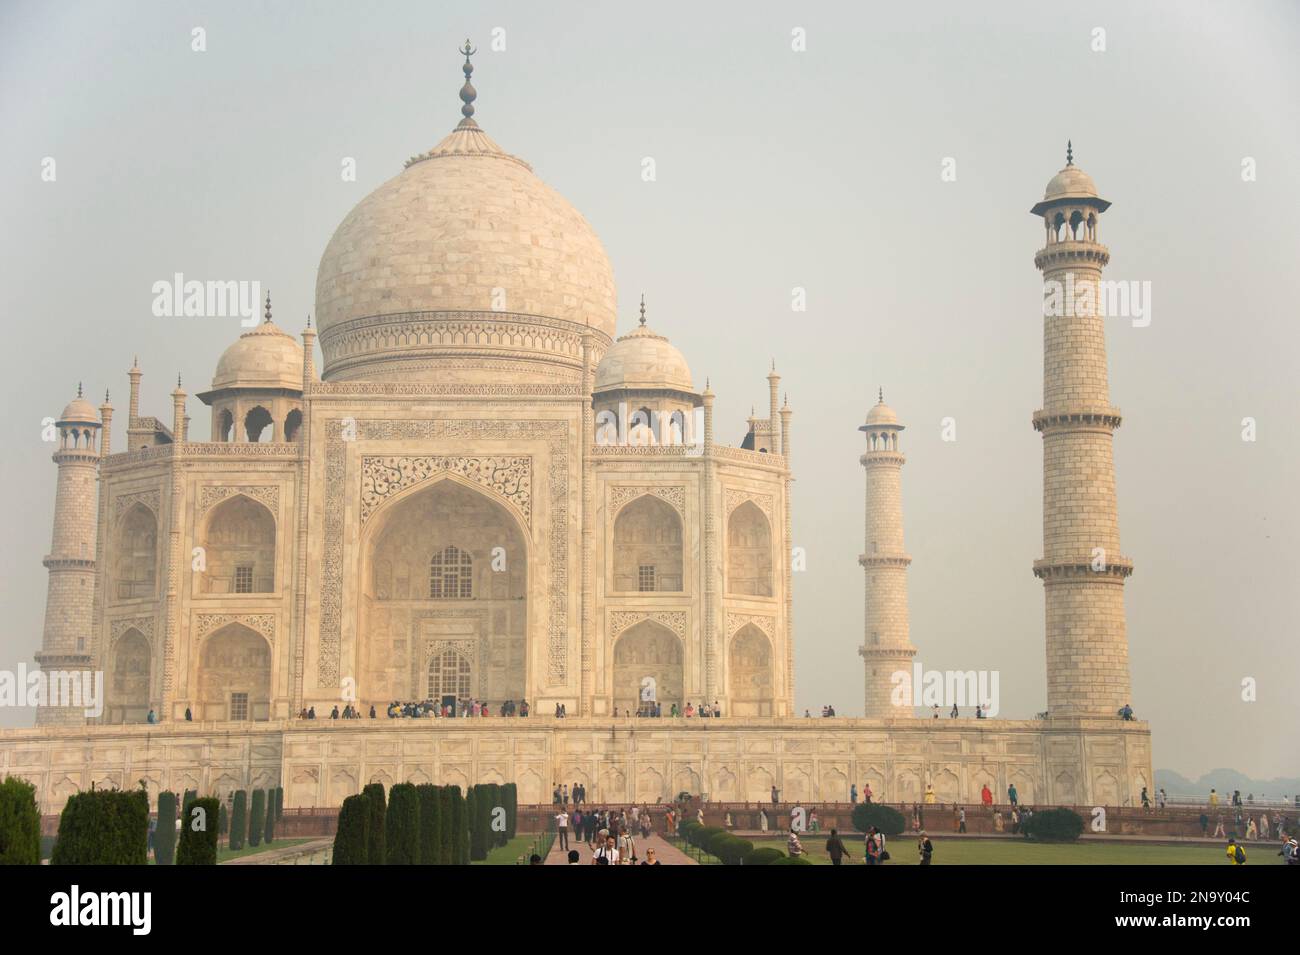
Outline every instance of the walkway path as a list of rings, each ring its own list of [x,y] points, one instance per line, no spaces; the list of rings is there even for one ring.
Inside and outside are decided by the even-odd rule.
[[[638,858],[644,858],[646,849],[653,848],[658,861],[665,865],[697,865],[698,863],[656,834],[652,834],[648,839],[636,838]],[[567,865],[568,850],[562,850],[557,839],[545,861],[545,865]],[[579,850],[581,864],[590,865],[592,858],[592,850],[584,843],[576,839],[570,839],[570,847]]]

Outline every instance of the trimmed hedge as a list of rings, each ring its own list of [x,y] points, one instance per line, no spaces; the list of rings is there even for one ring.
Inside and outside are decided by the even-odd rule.
[[[261,844],[264,833],[266,821],[265,817],[266,811],[266,791],[262,789],[255,789],[252,794],[251,807],[249,817],[248,843],[249,847],[256,847]]]
[[[368,796],[363,793],[347,797],[341,806],[334,842],[332,856],[332,865],[363,865],[368,863],[368,829],[372,816]]]
[[[469,860],[474,861],[486,860],[486,848],[485,833],[482,824],[482,816],[481,807],[486,805],[487,800],[486,792],[480,793],[480,786],[470,786],[466,798],[467,808],[466,812],[469,829]]]
[[[51,858],[52,865],[147,865],[148,851],[149,805],[147,792],[143,789],[130,791],[92,790],[72,795],[61,814],[58,834]]]
[[[440,849],[437,865],[454,865],[458,863],[456,834],[457,812],[456,804],[459,799],[459,787],[451,785],[440,788],[440,822],[439,827]]]
[[[508,782],[503,788],[503,799],[507,816],[507,829],[501,836],[500,845],[504,846],[509,841],[517,836],[517,821],[518,803],[517,784]]]
[[[1021,831],[1028,838],[1041,842],[1072,842],[1078,839],[1084,828],[1084,821],[1077,813],[1070,809],[1062,807],[1035,811],[1029,819],[1021,823]]]
[[[740,865],[747,856],[754,851],[754,843],[739,838],[728,832],[723,831],[711,837],[707,845],[707,851],[722,861],[725,865]]]
[[[40,865],[40,814],[35,795],[35,785],[16,777],[7,777],[0,785],[0,865]]]
[[[237,851],[243,848],[247,831],[247,806],[248,796],[246,791],[240,790],[235,792],[231,814],[228,846],[231,851]]]
[[[363,788],[363,792],[368,798],[368,804],[371,814],[367,830],[367,840],[368,862],[373,865],[384,865],[386,861],[386,805],[385,790],[382,783],[370,783]]]
[[[275,819],[277,824],[283,819],[284,799],[284,792],[282,787],[278,786],[274,789],[275,797]]]
[[[781,859],[787,858],[784,852],[776,848],[765,847],[756,849],[745,858],[743,864],[748,866],[759,865],[769,865]]]
[[[229,829],[229,816],[226,804],[223,800],[220,805],[219,816],[219,827],[218,825],[219,836],[224,837],[228,835]]]
[[[812,865],[813,863],[803,856],[793,857],[788,856],[772,861],[769,865]]]
[[[183,820],[176,855],[176,865],[213,865],[217,864],[220,804],[216,797],[194,798],[185,805],[186,816]]]
[[[865,833],[873,826],[888,836],[901,835],[905,829],[906,821],[902,813],[888,806],[876,803],[860,803],[852,809],[851,821],[854,827],[859,833]]]
[[[263,835],[263,842],[268,845],[272,844],[274,839],[277,816],[275,804],[276,794],[276,790],[272,789],[266,789],[267,801],[267,807]]]
[[[156,865],[173,865],[175,861],[175,853],[177,842],[176,822],[177,818],[177,795],[169,791],[161,791],[158,796],[157,809],[157,821],[154,837],[154,854]]]
[[[414,865],[420,863],[420,800],[413,783],[398,783],[390,789],[386,818],[386,833],[387,865]]]
[[[440,787],[427,783],[415,786],[419,807],[419,863],[426,865],[440,865],[442,846],[440,831],[440,821],[442,802]]]

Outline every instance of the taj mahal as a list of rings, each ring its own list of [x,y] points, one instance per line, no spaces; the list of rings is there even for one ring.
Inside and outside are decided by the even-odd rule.
[[[122,355],[130,390],[125,418],[79,394],[57,418],[56,491],[40,669],[50,673],[103,673],[103,711],[95,717],[74,706],[40,707],[35,728],[0,730],[0,773],[33,781],[46,814],[91,785],[214,792],[282,784],[288,807],[334,807],[369,782],[518,783],[520,802],[547,802],[553,781],[581,782],[598,802],[667,801],[683,790],[717,800],[846,800],[850,784],[869,783],[882,801],[916,801],[929,785],[945,801],[977,801],[980,788],[1016,786],[1024,803],[1131,805],[1153,781],[1149,726],[1117,715],[1130,698],[1123,590],[1134,564],[1121,555],[1111,445],[1121,414],[1110,404],[1103,317],[1085,314],[1044,317],[1044,405],[1027,420],[1043,439],[1043,553],[1022,558],[1045,588],[1048,713],[1037,720],[938,720],[897,703],[892,674],[912,668],[903,523],[904,424],[882,395],[844,451],[865,469],[864,628],[859,654],[864,676],[864,717],[805,720],[795,707],[791,489],[798,446],[776,366],[754,369],[765,412],[742,422],[714,421],[714,392],[700,382],[650,306],[621,324],[613,273],[600,239],[580,213],[478,125],[467,45],[459,125],[351,209],[325,247],[317,272],[315,316],[294,336],[266,312],[217,358],[210,386],[191,395],[177,382],[168,414],[141,408],[142,369]],[[1109,205],[1071,156],[1032,210],[1043,226],[1035,261],[1045,280],[1097,284],[1110,257],[1097,225]],[[390,700],[485,701],[487,719],[383,719]],[[668,718],[669,706],[717,702],[721,718]],[[311,721],[348,702],[380,719]],[[506,701],[529,703],[528,718],[497,716]]]

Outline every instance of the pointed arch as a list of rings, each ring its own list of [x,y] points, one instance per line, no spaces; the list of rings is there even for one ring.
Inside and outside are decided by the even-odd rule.
[[[244,494],[234,494],[212,508],[205,519],[201,538],[203,550],[202,592],[208,594],[270,593],[275,591],[276,525],[274,514],[263,504]]]
[[[770,716],[774,714],[774,692],[771,641],[755,624],[746,624],[731,638],[728,655],[728,673],[730,714],[737,716]]]
[[[658,702],[666,712],[673,703],[683,706],[684,674],[682,641],[672,630],[653,620],[645,619],[619,634],[614,645],[612,669],[613,703],[620,713],[636,712],[643,702]]]
[[[765,514],[753,501],[745,501],[733,510],[727,519],[726,593],[733,594],[771,597],[774,593],[773,580],[772,533],[770,524]]]
[[[614,521],[612,554],[613,590],[623,592],[681,592],[683,588],[683,527],[681,517],[675,508],[659,497],[647,493],[635,498],[620,509]]]
[[[116,581],[116,595],[119,600],[151,598],[157,591],[157,520],[153,511],[138,501],[127,509],[118,522],[113,564]]]
[[[213,632],[203,643],[199,651],[196,683],[198,696],[196,718],[206,720],[261,721],[271,719],[272,658],[271,647],[265,637],[241,623],[231,623]]]
[[[139,629],[132,627],[122,633],[112,645],[109,668],[111,684],[111,694],[108,703],[108,723],[145,722],[150,708],[151,686],[151,647],[148,640]]]

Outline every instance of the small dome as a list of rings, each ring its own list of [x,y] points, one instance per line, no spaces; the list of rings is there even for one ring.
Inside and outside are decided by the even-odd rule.
[[[644,390],[649,389],[667,389],[694,393],[689,366],[680,351],[663,336],[657,334],[644,324],[644,314],[640,325],[630,333],[619,338],[603,357],[596,370],[595,391],[600,392],[618,389]]]
[[[268,319],[253,330],[246,332],[224,351],[217,364],[212,384],[213,391],[235,387],[242,388],[302,390],[303,348],[297,340]]]
[[[1058,172],[1049,182],[1045,190],[1044,202],[1065,199],[1097,198],[1099,194],[1092,177],[1076,166],[1070,164]]]
[[[878,404],[871,409],[866,418],[866,424],[870,426],[883,425],[898,425],[898,420],[896,414],[889,406],[884,403],[882,399]]]
[[[95,408],[85,399],[80,394],[64,408],[58,423],[87,423],[100,424],[100,418]]]

